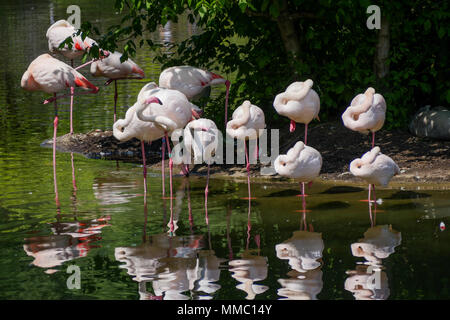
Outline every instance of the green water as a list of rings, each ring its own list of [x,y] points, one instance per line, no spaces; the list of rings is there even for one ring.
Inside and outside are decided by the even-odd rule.
[[[142,170],[140,165],[87,159],[76,154],[57,153],[57,183],[59,204],[55,200],[51,150],[39,147],[42,141],[53,135],[53,109],[40,103],[46,98],[46,94],[24,92],[20,87],[20,78],[30,62],[48,49],[45,34],[50,22],[67,17],[65,10],[74,1],[3,1],[0,5],[0,48],[3,56],[0,62],[0,224],[0,299],[131,299],[148,298],[181,299],[279,299],[287,296],[323,299],[353,299],[357,296],[385,299],[449,299],[450,258],[449,230],[439,230],[439,223],[450,225],[450,195],[446,190],[419,190],[408,186],[377,190],[377,197],[384,200],[370,211],[366,202],[367,190],[362,187],[315,183],[308,193],[304,214],[296,183],[253,182],[252,191],[256,199],[249,202],[240,198],[247,196],[247,184],[233,180],[211,179],[208,203],[209,226],[205,221],[204,191],[205,177],[174,177],[174,199],[161,199],[161,177],[159,172],[149,172],[149,190],[145,204]],[[98,95],[77,97],[75,101],[74,126],[75,132],[85,132],[95,128],[108,129],[112,123],[113,87],[102,87],[104,79],[92,79],[102,89]],[[147,78],[142,81],[122,81],[119,85],[119,117],[123,117],[127,106],[131,105],[143,84],[158,79],[160,67],[152,62],[152,53],[141,49],[134,60],[145,70]],[[88,1],[77,1],[81,8],[82,18],[94,22],[102,29],[121,18],[113,11],[112,1],[95,5]],[[155,40],[185,38],[192,30],[183,21],[150,36]],[[69,289],[67,268],[72,265],[80,267],[80,289]],[[61,101],[59,135],[69,131],[68,113],[69,101]],[[367,281],[367,266],[381,267],[379,286]],[[366,257],[353,256],[351,245],[358,242],[366,249]],[[175,231],[170,234],[169,223],[172,216]],[[347,285],[358,278],[363,284]],[[355,270],[359,270],[359,277],[352,277]],[[287,250],[279,249],[284,242]]]

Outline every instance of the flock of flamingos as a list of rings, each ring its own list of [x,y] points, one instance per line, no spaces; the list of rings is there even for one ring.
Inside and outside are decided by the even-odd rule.
[[[146,165],[144,142],[151,142],[162,138],[163,174],[164,164],[165,144],[171,154],[169,136],[177,129],[184,129],[186,149],[191,150],[192,144],[192,131],[197,132],[201,145],[193,149],[195,158],[200,152],[208,168],[208,176],[205,191],[205,198],[208,192],[210,158],[206,157],[205,149],[214,141],[218,128],[212,119],[199,118],[202,110],[191,102],[201,97],[209,95],[212,85],[226,84],[225,117],[226,133],[233,138],[244,140],[248,185],[249,199],[251,199],[249,162],[246,141],[256,139],[260,136],[266,126],[263,110],[246,99],[233,113],[231,121],[227,121],[228,97],[230,82],[217,74],[190,66],[180,66],[168,68],[161,73],[159,80],[159,86],[153,82],[147,83],[141,90],[134,105],[128,109],[124,119],[116,120],[117,88],[117,79],[144,79],[144,71],[130,59],[120,62],[120,52],[104,52],[104,56],[74,68],[73,60],[82,56],[96,42],[87,37],[83,40],[72,25],[64,20],[59,20],[48,29],[47,35],[50,53],[58,53],[71,60],[72,67],[46,53],[38,56],[30,65],[21,78],[21,87],[30,91],[43,91],[54,96],[44,101],[44,105],[53,102],[55,111],[53,145],[53,161],[55,165],[56,139],[58,120],[57,100],[64,97],[70,97],[70,133],[73,133],[72,116],[74,95],[98,93],[99,89],[84,77],[78,70],[90,64],[90,71],[93,76],[107,78],[105,85],[115,82],[113,135],[122,142],[133,138],[141,140],[145,179]],[[309,79],[303,82],[295,82],[288,86],[286,90],[275,97],[273,105],[278,113],[290,119],[290,131],[294,132],[296,123],[305,123],[304,141],[299,141],[284,155],[279,155],[274,162],[276,172],[280,175],[296,179],[302,184],[302,195],[305,196],[305,183],[310,182],[319,175],[322,164],[321,153],[307,144],[307,133],[308,123],[318,116],[320,108],[320,98],[313,88],[313,81]],[[378,185],[386,186],[394,175],[400,173],[399,166],[389,157],[381,153],[380,148],[375,145],[375,132],[382,128],[385,120],[386,104],[384,97],[369,87],[363,94],[359,94],[352,100],[350,105],[342,115],[343,124],[348,128],[363,133],[372,132],[372,149],[350,163],[350,173],[369,182],[369,204],[371,201],[371,189]],[[60,48],[60,44],[68,37],[72,37],[73,45]],[[169,161],[171,193],[172,198],[172,171],[173,163],[171,155]],[[182,165],[183,172],[188,173],[189,165]],[[75,93],[76,86],[88,91]],[[70,89],[69,93],[57,96],[57,93]]]

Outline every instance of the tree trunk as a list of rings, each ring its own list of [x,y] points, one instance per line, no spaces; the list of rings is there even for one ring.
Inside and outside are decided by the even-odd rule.
[[[290,16],[288,5],[286,0],[282,0],[284,1],[280,1],[280,14],[277,19],[277,23],[280,33],[287,55],[291,57],[295,60],[299,61],[300,53],[300,43],[298,35],[294,21],[294,19],[290,19],[289,14]]]
[[[381,20],[381,28],[378,34],[378,39],[376,47],[376,52],[374,60],[374,70],[376,77],[377,86],[383,87],[383,79],[388,75],[389,71],[389,67],[387,63],[387,60],[389,56],[390,42],[390,37],[389,22],[386,16],[382,15]]]

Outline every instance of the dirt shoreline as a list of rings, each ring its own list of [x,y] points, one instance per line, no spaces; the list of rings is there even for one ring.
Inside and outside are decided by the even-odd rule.
[[[417,185],[432,184],[439,188],[450,189],[450,141],[442,141],[416,137],[404,130],[396,130],[390,131],[382,129],[376,133],[376,145],[381,148],[381,152],[391,157],[400,167],[401,173],[392,179],[391,184],[395,185],[405,183]],[[308,144],[321,152],[323,159],[323,164],[319,180],[365,184],[359,179],[354,177],[348,170],[349,163],[354,159],[360,157],[371,148],[370,137],[348,130],[340,122],[331,122],[310,124],[308,132]],[[94,159],[119,160],[127,162],[142,163],[140,140],[134,139],[122,143],[115,139],[111,131],[94,130],[84,134],[68,134],[57,137],[57,150],[64,152],[75,152]],[[213,165],[210,173],[217,177],[240,179],[246,177],[245,165]],[[298,125],[295,133],[289,133],[287,126],[280,129],[280,153],[284,153],[298,141],[303,139],[304,132],[303,125]],[[145,144],[147,161],[150,170],[161,169],[161,139],[150,144]],[[279,182],[285,182],[290,180],[277,175],[261,176],[259,163],[251,166],[252,177],[264,180],[268,179]],[[191,165],[192,174],[206,174],[206,165]],[[40,146],[47,147],[52,147],[52,138],[43,142]]]

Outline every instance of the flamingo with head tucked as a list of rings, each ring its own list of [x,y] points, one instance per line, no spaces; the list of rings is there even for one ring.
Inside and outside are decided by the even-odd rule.
[[[71,60],[73,67],[73,60],[82,57],[83,55],[95,42],[92,38],[87,37],[83,40],[81,36],[77,36],[75,35],[77,31],[68,21],[64,20],[59,20],[50,26],[46,34],[47,40],[48,38],[49,51],[54,53],[58,53]],[[69,37],[71,37],[73,41],[73,44],[71,48],[66,44],[63,48],[59,48],[60,44]]]
[[[226,130],[227,134],[234,138],[244,141],[247,175],[248,189],[249,199],[251,199],[250,180],[250,166],[246,140],[257,140],[263,133],[264,128],[266,127],[264,113],[262,109],[255,105],[251,105],[251,101],[247,100],[233,112],[232,119],[227,123]]]
[[[58,122],[58,118],[57,99],[67,96],[64,95],[57,97],[56,93],[73,87],[79,87],[91,91],[76,94],[71,90],[71,96],[98,92],[98,88],[87,80],[85,77],[73,68],[66,64],[52,57],[48,54],[42,54],[32,61],[28,68],[23,75],[21,79],[21,87],[26,90],[31,91],[43,91],[47,93],[53,93],[54,97],[44,101],[44,105],[53,101],[55,113],[54,123],[53,146],[53,161],[55,185],[56,190],[56,138]]]
[[[276,172],[280,175],[299,180],[302,184],[302,196],[305,197],[304,188],[304,183],[309,182],[316,178],[319,174],[322,166],[322,158],[320,153],[315,149],[306,145],[301,141],[299,141],[288,151],[286,155],[279,155],[275,160],[274,165]]]
[[[371,187],[372,185],[375,192],[375,185],[387,186],[392,177],[400,173],[400,170],[397,164],[389,157],[381,153],[379,147],[377,146],[370,151],[365,153],[362,157],[354,160],[350,163],[350,172],[355,176],[363,179],[369,183],[369,196],[368,201],[371,201],[370,194],[371,196]]]
[[[144,72],[135,62],[130,59],[125,60],[127,61],[121,62],[120,59],[122,54],[119,52],[110,53],[108,57],[104,59],[96,61],[91,64],[90,71],[93,76],[98,77],[100,76],[108,78],[108,81],[104,84],[107,85],[114,81],[114,86],[115,90],[114,97],[114,123],[116,120],[116,109],[118,93],[117,90],[117,80],[124,79],[142,79],[145,77]]]
[[[285,92],[278,94],[275,98],[273,104],[274,107],[279,114],[287,117],[291,120],[290,127],[290,132],[294,132],[297,123],[305,123],[305,134],[304,143],[307,144],[307,131],[308,125],[314,118],[319,119],[318,115],[320,110],[320,99],[317,93],[312,88],[314,82],[310,79],[303,82],[295,82],[288,86]]]
[[[225,129],[227,124],[227,116],[229,89],[231,84],[230,81],[217,74],[198,68],[190,66],[175,66],[165,69],[160,75],[159,82],[159,86],[165,88],[174,89],[179,91],[186,95],[189,100],[194,101],[204,96],[209,96],[212,85],[225,84],[226,88],[225,113]],[[199,119],[199,116],[195,117]]]
[[[193,154],[194,163],[203,162],[207,163],[207,180],[205,190],[205,213],[206,223],[209,224],[209,221],[207,207],[207,199],[209,191],[209,187],[210,165],[213,161],[214,155],[218,147],[219,141],[218,129],[215,123],[209,119],[202,118],[189,122],[186,126],[184,130],[183,140],[185,148],[189,154]]]
[[[352,100],[350,105],[342,115],[342,119],[345,126],[349,129],[363,133],[372,132],[372,148],[374,148],[375,140],[375,132],[381,129],[385,121],[386,107],[386,103],[384,98],[381,94],[375,93],[375,89],[369,87],[364,94],[359,94]]]

